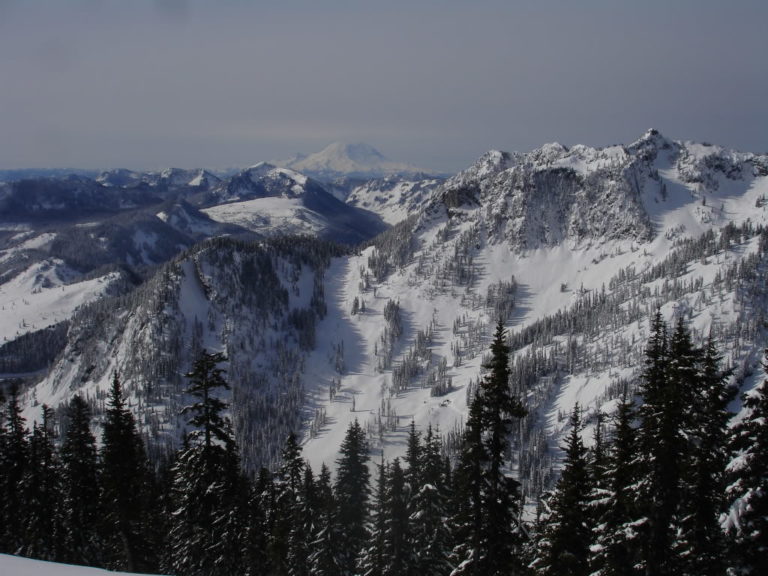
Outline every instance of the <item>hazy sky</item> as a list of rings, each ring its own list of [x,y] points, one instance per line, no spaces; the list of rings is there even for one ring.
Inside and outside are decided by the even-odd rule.
[[[0,168],[40,167],[133,168],[241,166],[318,150],[333,141],[367,142],[392,159],[446,171],[462,169],[489,148],[526,151],[551,141],[599,146],[631,142],[652,126],[674,139],[704,140],[747,151],[768,152],[768,1],[641,1],[347,0],[198,0],[0,0]]]

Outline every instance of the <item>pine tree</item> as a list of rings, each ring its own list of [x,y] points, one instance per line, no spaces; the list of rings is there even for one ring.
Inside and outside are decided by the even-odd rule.
[[[311,552],[309,557],[312,576],[335,576],[341,573],[340,559],[341,555],[339,547],[341,541],[340,528],[337,522],[336,503],[329,469],[323,463],[317,482],[317,528],[314,532],[310,548]]]
[[[225,360],[222,353],[209,353],[203,350],[187,376],[191,380],[187,392],[196,399],[195,403],[185,408],[181,413],[192,414],[188,423],[195,428],[188,435],[173,470],[173,493],[175,509],[171,534],[171,566],[175,572],[187,576],[213,576],[234,573],[245,572],[245,549],[247,484],[242,477],[237,449],[228,420],[222,413],[226,406],[224,402],[214,395],[218,388],[229,388],[218,365]]]
[[[469,407],[469,416],[463,433],[462,448],[453,478],[454,482],[453,497],[451,506],[452,514],[451,524],[452,528],[451,540],[452,548],[448,559],[455,568],[451,575],[458,576],[464,574],[479,576],[483,574],[479,561],[479,557],[484,548],[483,533],[484,511],[484,468],[486,456],[482,440],[483,436],[481,413],[482,406],[476,397]]]
[[[573,410],[570,420],[571,431],[565,447],[564,469],[549,503],[550,513],[543,524],[538,542],[537,559],[533,564],[536,573],[549,576],[585,576],[590,573],[589,564],[590,544],[592,540],[591,512],[589,508],[589,499],[592,488],[587,451],[581,438],[582,423],[578,404]]]
[[[410,489],[405,480],[405,474],[397,457],[393,462],[386,480],[384,508],[384,561],[381,572],[383,576],[407,576],[414,574],[415,560],[411,544],[411,539],[408,508],[410,497]]]
[[[24,546],[20,553],[27,557],[51,561],[59,560],[63,552],[63,535],[64,529],[61,517],[61,499],[62,495],[61,476],[61,466],[54,444],[54,431],[53,412],[47,405],[42,406],[42,421],[40,425],[34,424],[29,444],[29,461],[24,478],[24,499],[26,511],[26,522],[24,528]]]
[[[603,514],[597,519],[595,532],[596,550],[592,560],[592,573],[601,576],[629,576],[634,573],[637,556],[637,533],[632,524],[637,516],[635,501],[635,491],[637,479],[635,455],[638,447],[637,435],[633,423],[635,416],[634,403],[625,396],[618,405],[615,421],[612,443],[608,455],[605,476],[607,494],[603,506]]]
[[[157,569],[158,562],[153,545],[148,540],[151,522],[153,488],[150,467],[141,437],[137,429],[135,419],[127,406],[119,376],[115,373],[111,384],[103,430],[102,447],[100,451],[100,478],[102,510],[104,514],[102,528],[107,568],[137,572],[147,572]]]
[[[248,521],[245,536],[245,560],[247,576],[260,576],[271,572],[269,563],[268,548],[268,540],[270,529],[268,518],[271,513],[270,508],[273,498],[274,488],[272,475],[266,468],[262,468],[251,490],[248,503]]]
[[[519,527],[519,483],[505,473],[505,463],[508,447],[508,437],[516,420],[525,414],[525,410],[510,390],[509,348],[501,319],[497,326],[491,346],[491,356],[488,371],[472,404],[464,436],[464,445],[457,472],[457,525],[458,542],[451,556],[457,566],[453,574],[477,574],[490,575],[519,573],[523,571],[520,550],[522,538]]]
[[[303,481],[299,497],[295,506],[293,527],[290,535],[288,559],[289,569],[289,576],[307,576],[312,574],[310,558],[311,545],[316,530],[318,502],[317,488],[312,469],[308,461],[304,465]]]
[[[282,464],[274,479],[275,500],[273,515],[274,521],[271,529],[269,547],[270,563],[274,575],[286,575],[290,572],[289,556],[292,535],[299,529],[297,525],[300,515],[300,509],[303,505],[302,498],[302,487],[304,468],[304,462],[301,456],[301,450],[295,435],[291,432],[282,451]]]
[[[430,424],[427,430],[422,453],[421,473],[415,484],[415,493],[412,497],[412,510],[410,518],[414,552],[416,557],[415,562],[415,572],[422,576],[444,576],[450,573],[450,565],[448,561],[449,551],[448,547],[450,534],[447,523],[448,509],[447,481],[444,475],[444,465],[441,455],[442,448],[440,436],[434,432]]]
[[[689,478],[684,484],[683,503],[686,512],[681,519],[681,529],[677,537],[676,547],[682,560],[682,573],[691,576],[716,576],[725,573],[725,541],[718,517],[725,511],[726,468],[728,456],[728,424],[732,415],[728,410],[728,405],[735,395],[734,390],[727,383],[728,373],[720,371],[720,357],[714,342],[710,337],[702,360],[699,383],[696,387],[696,400],[691,408],[695,421],[695,435],[691,448]]]
[[[349,427],[340,449],[340,457],[337,461],[338,469],[335,487],[335,494],[337,505],[337,521],[343,532],[339,533],[339,562],[342,576],[350,575],[355,573],[357,561],[368,540],[367,524],[369,495],[370,491],[367,463],[369,459],[367,442],[364,431],[356,419]]]
[[[756,576],[768,573],[768,378],[745,395],[743,401],[746,417],[734,427],[732,446],[734,457],[728,468],[730,484],[727,490],[728,497],[731,502],[728,530],[733,542],[733,551],[730,563],[738,574]],[[763,367],[768,372],[768,350],[766,348]]]
[[[23,529],[25,521],[24,489],[23,480],[28,467],[29,449],[28,434],[22,414],[17,390],[13,388],[7,403],[5,417],[5,425],[0,456],[0,482],[0,493],[2,497],[0,501],[0,553],[16,554],[23,548]]]
[[[640,437],[641,459],[639,463],[641,478],[638,497],[642,515],[637,525],[642,529],[643,547],[642,555],[643,569],[646,574],[662,576],[675,573],[672,550],[675,518],[680,495],[681,459],[685,446],[681,442],[680,428],[683,404],[679,382],[670,376],[672,355],[667,337],[666,327],[658,311],[652,325],[652,332],[646,352],[646,364],[641,384],[641,393],[645,402],[640,409]],[[685,359],[679,358],[676,372],[681,376],[687,376],[687,366],[679,363]],[[685,348],[682,335],[678,333],[676,347],[679,351]]]
[[[378,472],[377,476],[374,503],[371,508],[369,531],[369,542],[363,551],[359,561],[359,571],[362,576],[382,576],[386,560],[386,544],[385,539],[387,527],[388,470],[388,465],[384,460],[382,455],[381,463],[377,465]]]
[[[84,399],[77,394],[71,400],[67,409],[67,418],[68,424],[60,452],[63,470],[63,523],[65,528],[63,561],[72,564],[82,564],[92,566],[103,566],[102,544],[99,523],[100,516],[96,441],[90,429],[90,409]]]

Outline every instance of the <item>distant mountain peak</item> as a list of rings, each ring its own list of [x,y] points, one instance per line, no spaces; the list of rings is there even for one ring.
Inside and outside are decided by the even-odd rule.
[[[365,143],[333,142],[318,152],[307,155],[298,155],[291,159],[276,164],[316,177],[327,178],[346,176],[381,177],[396,174],[408,174],[429,173],[409,164],[392,161],[386,157],[374,147]]]

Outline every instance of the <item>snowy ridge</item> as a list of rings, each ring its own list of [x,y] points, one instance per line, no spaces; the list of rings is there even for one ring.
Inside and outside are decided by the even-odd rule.
[[[83,566],[69,565],[30,559],[12,555],[0,554],[0,572],[5,576],[118,576],[122,574],[128,575],[128,574]]]
[[[118,368],[156,446],[174,440],[181,424],[172,417],[192,350],[201,345],[230,353],[229,379],[237,386],[235,420],[250,466],[273,462],[288,427],[304,431],[305,453],[316,470],[322,462],[333,465],[340,442],[351,420],[359,419],[377,451],[390,458],[403,454],[405,432],[412,419],[421,431],[431,422],[451,441],[466,416],[467,401],[481,373],[491,329],[500,314],[505,320],[514,350],[513,372],[531,412],[516,440],[517,465],[527,496],[534,497],[551,482],[567,414],[578,401],[591,424],[597,409],[610,412],[622,387],[634,385],[648,333],[648,317],[659,307],[667,320],[685,317],[699,340],[712,331],[744,391],[755,382],[759,353],[765,345],[768,201],[767,158],[670,140],[651,130],[632,145],[603,148],[550,144],[526,154],[491,151],[466,170],[443,182],[408,183],[395,179],[360,184],[349,201],[380,210],[383,218],[396,225],[354,254],[320,252],[312,241],[243,246],[236,242],[217,240],[176,259],[112,311],[93,305],[82,321],[74,320],[67,349],[35,391],[36,398],[56,405],[80,388],[95,402],[113,370]],[[302,203],[311,197],[337,209],[341,205],[316,182],[287,169],[261,164],[218,186],[216,193],[231,194],[229,203],[205,211],[213,217],[228,221],[252,219],[264,228],[316,231],[311,217],[297,223]],[[261,425],[281,419],[287,426],[267,433]],[[275,380],[275,364],[296,367]],[[283,211],[283,222],[263,219]],[[275,404],[277,391],[290,403]],[[284,294],[268,306],[269,294]]]
[[[394,162],[386,158],[377,150],[369,145],[362,143],[350,143],[336,142],[329,145],[319,152],[304,156],[298,156],[292,159],[278,163],[288,168],[320,178],[334,178],[342,175],[374,178],[397,174],[425,174],[429,172],[404,163]]]

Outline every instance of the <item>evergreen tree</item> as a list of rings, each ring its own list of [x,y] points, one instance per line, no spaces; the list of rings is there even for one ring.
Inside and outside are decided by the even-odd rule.
[[[479,576],[483,574],[478,558],[484,547],[483,535],[484,509],[483,493],[484,489],[484,467],[486,456],[482,440],[481,404],[476,397],[469,407],[469,417],[463,433],[462,448],[454,475],[454,484],[452,504],[452,525],[450,562],[455,568],[451,575],[458,576],[464,574]]]
[[[737,574],[756,576],[768,573],[768,378],[745,395],[743,400],[746,416],[733,430],[732,446],[734,458],[729,467],[729,485],[727,493],[732,503],[728,529],[733,542],[733,553],[730,562]],[[766,349],[763,367],[768,372],[768,349]]]
[[[311,544],[313,540],[317,521],[318,498],[316,485],[312,469],[308,461],[304,465],[303,481],[300,494],[295,506],[293,527],[290,535],[288,559],[289,569],[289,576],[307,576],[312,574],[310,558]]]
[[[342,540],[340,533],[341,529],[337,522],[336,503],[329,469],[323,463],[317,482],[317,525],[310,548],[311,552],[309,557],[312,576],[334,576],[341,573],[339,544]]]
[[[268,550],[268,539],[270,531],[268,520],[274,489],[272,477],[270,473],[266,468],[262,468],[251,490],[248,505],[248,521],[245,536],[245,559],[247,576],[259,576],[270,573]]]
[[[676,547],[682,560],[682,573],[691,576],[716,576],[725,573],[725,539],[718,517],[725,511],[726,468],[728,457],[728,423],[732,415],[728,410],[728,405],[735,395],[733,389],[727,383],[728,373],[720,371],[720,357],[714,342],[710,337],[702,360],[699,382],[696,388],[696,402],[691,406],[695,421],[695,434],[690,456],[691,463],[684,486],[683,503],[686,512],[681,519],[681,529],[677,537]]]
[[[440,436],[434,432],[430,424],[428,428],[422,452],[421,475],[416,481],[415,488],[416,493],[412,496],[411,529],[415,559],[415,573],[424,576],[444,576],[450,573],[450,565],[448,561],[449,549],[448,508],[447,481],[444,476],[444,465],[441,455],[442,448]]]
[[[416,430],[415,423],[412,419],[409,430],[405,459],[405,463],[407,467],[405,471],[405,479],[412,491],[415,491],[419,483],[419,479],[421,472],[423,449],[420,435]]]
[[[369,543],[365,548],[359,560],[359,572],[364,576],[382,576],[387,554],[385,538],[387,527],[387,500],[388,466],[382,455],[381,463],[376,466],[378,470],[375,493],[375,500],[371,512],[369,531]]]
[[[115,372],[111,385],[103,429],[102,447],[100,451],[100,480],[103,517],[102,531],[106,564],[108,568],[136,572],[149,572],[158,568],[158,562],[153,545],[148,539],[152,522],[151,517],[153,510],[153,481],[143,442],[137,429],[135,420],[126,402],[119,377]]]
[[[665,326],[658,311],[652,325],[652,332],[646,352],[646,364],[641,384],[641,393],[645,402],[640,409],[640,470],[641,478],[638,497],[642,516],[638,522],[643,537],[642,566],[645,574],[663,576],[674,574],[675,569],[672,551],[675,519],[680,496],[681,460],[686,447],[681,436],[681,426],[683,404],[679,381],[670,376],[671,353]],[[677,376],[687,377],[689,367],[681,362],[688,359],[678,358]],[[677,334],[676,349],[680,351],[687,347],[682,340],[683,334]]]
[[[23,529],[25,522],[24,486],[23,481],[28,467],[29,449],[28,434],[22,414],[17,391],[14,387],[6,404],[4,433],[2,439],[2,448],[0,466],[0,492],[2,496],[0,503],[0,553],[17,554],[23,547]]]
[[[600,576],[629,576],[634,573],[637,558],[636,547],[637,534],[633,524],[637,516],[635,502],[635,491],[637,479],[635,455],[638,447],[637,436],[633,423],[635,416],[634,403],[625,396],[618,405],[615,421],[612,444],[608,453],[605,479],[607,492],[604,503],[600,508],[604,511],[597,520],[595,532],[596,550],[592,560],[592,572]]]
[[[342,576],[350,575],[355,573],[357,562],[368,540],[368,532],[366,526],[368,517],[369,485],[369,471],[367,465],[369,459],[368,446],[364,431],[356,419],[349,427],[340,449],[340,456],[337,461],[338,469],[335,487],[335,494],[337,505],[337,521],[342,530],[339,534],[339,562]]]
[[[303,506],[302,497],[302,487],[304,468],[304,462],[301,456],[301,450],[295,435],[291,432],[282,451],[282,464],[274,479],[275,500],[273,514],[273,522],[270,534],[269,551],[272,573],[276,575],[286,575],[290,572],[289,555],[292,536],[299,529],[297,525],[300,519],[300,510]]]
[[[533,565],[536,573],[549,576],[585,576],[590,573],[589,564],[590,544],[592,540],[592,528],[590,524],[589,498],[592,488],[586,449],[581,438],[582,425],[579,407],[576,405],[570,419],[571,431],[565,447],[564,469],[551,499],[549,514],[542,526],[538,542],[537,558]]]
[[[42,406],[42,424],[34,425],[29,444],[29,463],[24,478],[24,499],[26,511],[26,522],[24,528],[24,546],[20,553],[27,557],[51,561],[59,560],[63,552],[63,535],[64,529],[61,519],[61,466],[54,444],[54,431],[53,412],[47,405]]]
[[[184,448],[179,455],[173,471],[173,493],[175,509],[171,534],[171,566],[175,572],[184,576],[210,576],[244,572],[245,568],[246,499],[247,487],[240,471],[240,463],[229,421],[222,413],[226,406],[214,393],[220,388],[229,389],[218,364],[226,359],[222,354],[202,351],[188,376],[190,383],[187,392],[196,399],[195,403],[185,408],[181,413],[192,414],[188,423],[195,428],[187,436]]]
[[[516,421],[525,414],[525,410],[510,390],[509,348],[501,319],[497,326],[491,346],[491,357],[488,366],[489,371],[472,403],[464,437],[464,444],[457,473],[457,496],[459,500],[457,510],[457,545],[452,554],[457,567],[453,574],[478,574],[489,575],[518,573],[522,571],[520,549],[522,538],[519,526],[519,483],[505,473],[505,464],[508,448],[508,438]]]
[[[406,483],[405,475],[397,457],[393,462],[389,471],[386,475],[384,504],[383,564],[381,572],[382,576],[408,576],[415,573],[415,559],[411,544],[411,540],[408,505],[409,501],[409,487]]]
[[[61,559],[66,563],[94,566],[103,566],[102,545],[99,523],[100,516],[96,441],[90,429],[90,410],[85,400],[77,394],[71,400],[67,409],[67,426],[60,452],[63,471],[63,499],[62,508],[65,531],[64,538],[64,551]]]

